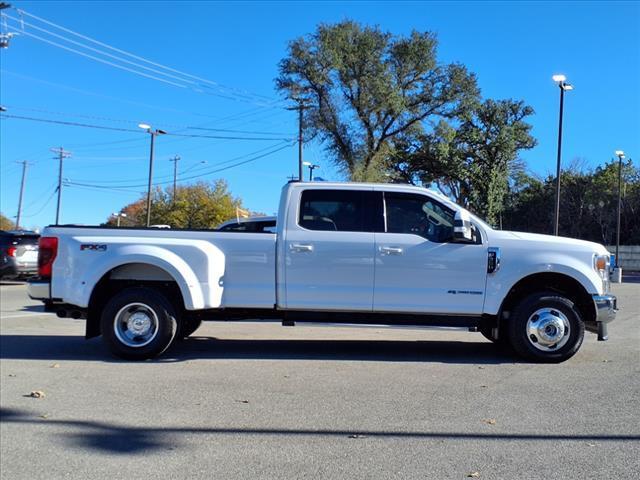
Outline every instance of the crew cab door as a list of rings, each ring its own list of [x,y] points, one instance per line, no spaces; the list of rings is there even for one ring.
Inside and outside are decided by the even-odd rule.
[[[480,241],[476,244],[452,243],[455,211],[429,196],[416,193],[384,192],[385,226],[383,233],[376,233],[376,263],[374,297],[374,311],[387,311],[444,314],[482,314],[487,270],[487,247]]]
[[[284,251],[286,309],[314,310],[371,311],[373,304],[374,261],[374,235],[373,218],[376,210],[379,214],[379,223],[382,224],[382,194],[371,190],[321,189],[315,188],[301,190],[297,210],[294,206],[288,214]],[[375,195],[380,200],[374,201]]]

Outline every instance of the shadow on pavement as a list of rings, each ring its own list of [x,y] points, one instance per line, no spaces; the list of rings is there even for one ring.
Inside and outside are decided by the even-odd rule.
[[[23,306],[20,311],[23,312],[29,312],[46,313],[44,309],[44,305],[40,304],[41,305],[33,305]]]
[[[177,343],[161,357],[149,362],[176,362],[199,359],[299,360],[348,360],[402,362],[431,362],[461,364],[497,364],[519,362],[516,358],[500,351],[490,342],[428,341],[332,340],[254,340],[220,339],[209,337],[194,337]],[[99,339],[84,340],[82,336],[56,335],[45,336],[35,335],[1,335],[0,340],[0,359],[70,360],[120,362],[111,355]]]
[[[636,442],[640,441],[640,435],[596,434],[573,435],[569,434],[534,434],[454,432],[393,431],[375,430],[307,429],[196,427],[136,427],[86,420],[38,419],[35,414],[15,409],[1,408],[0,413],[0,421],[4,424],[15,423],[41,426],[45,428],[51,427],[76,428],[78,432],[62,434],[69,446],[84,449],[88,448],[98,451],[126,455],[139,455],[155,450],[177,448],[182,436],[205,435],[279,436],[292,437],[363,438],[386,439],[390,438],[411,439],[485,440],[502,441],[571,441]],[[57,433],[56,438],[60,439],[61,435]]]

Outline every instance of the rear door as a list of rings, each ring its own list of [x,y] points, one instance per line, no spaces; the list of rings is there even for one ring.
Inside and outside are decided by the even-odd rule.
[[[302,190],[298,207],[293,209],[288,220],[285,244],[285,263],[286,305],[288,309],[312,310],[371,311],[373,305],[374,271],[374,232],[376,223],[382,225],[382,194],[371,190],[339,189],[313,189]]]

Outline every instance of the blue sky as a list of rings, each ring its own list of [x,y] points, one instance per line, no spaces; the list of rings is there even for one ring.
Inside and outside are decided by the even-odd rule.
[[[532,171],[543,175],[555,170],[559,92],[550,75],[563,72],[576,89],[566,94],[563,164],[580,157],[590,168],[605,163],[620,148],[640,161],[640,2],[100,2],[15,2],[11,4],[33,15],[157,63],[221,84],[199,93],[123,71],[32,38],[27,32],[73,48],[78,47],[25,24],[25,34],[13,37],[10,48],[0,51],[0,101],[10,114],[136,130],[141,120],[170,132],[185,133],[185,127],[262,132],[251,134],[189,129],[190,134],[271,138],[275,140],[244,140],[160,136],[156,142],[155,182],[171,181],[173,163],[168,160],[178,153],[181,176],[186,178],[240,162],[285,146],[281,151],[246,164],[204,176],[205,181],[223,177],[248,208],[270,214],[276,211],[280,190],[288,175],[297,171],[297,147],[286,147],[282,139],[296,135],[296,115],[261,98],[279,99],[273,81],[289,40],[314,31],[318,23],[351,19],[377,25],[399,35],[415,30],[437,32],[439,40],[439,59],[443,62],[460,62],[476,73],[483,97],[523,99],[537,111],[531,122],[539,146],[522,154]],[[98,183],[120,188],[112,190],[75,186],[63,187],[61,223],[98,223],[145,191],[148,162],[148,136],[140,133],[83,128],[6,118],[0,124],[0,210],[9,217],[16,216],[21,167],[15,161],[30,161],[22,222],[27,228],[54,223],[57,165],[49,148],[61,146],[73,153],[65,162],[64,177],[76,183]],[[322,166],[317,174],[329,180],[343,179],[319,145],[306,146],[306,159]],[[88,42],[25,15],[23,21],[84,43]],[[19,19],[15,10],[4,11]]]

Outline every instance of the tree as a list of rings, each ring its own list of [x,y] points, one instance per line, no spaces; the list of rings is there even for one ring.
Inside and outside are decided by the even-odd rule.
[[[461,64],[439,64],[437,60],[437,39],[434,33],[413,31],[408,37],[398,37],[374,27],[364,27],[352,21],[345,21],[332,25],[320,24],[314,34],[296,39],[289,44],[287,57],[279,63],[279,76],[276,80],[277,88],[289,98],[305,104],[305,138],[317,136],[326,146],[338,166],[342,167],[351,179],[358,181],[383,179],[384,170],[381,166],[391,153],[393,140],[409,132],[422,132],[424,122],[438,118],[451,118],[462,113],[477,100],[478,94],[475,77]]]
[[[243,208],[240,200],[232,196],[224,180],[218,180],[212,183],[202,182],[186,186],[178,186],[174,203],[173,190],[172,186],[164,189],[157,188],[152,195],[151,224],[164,224],[169,225],[173,228],[210,229],[231,218],[236,216],[237,208]],[[146,225],[146,195],[126,206],[121,211],[128,216],[121,221],[121,225],[134,226]],[[110,218],[105,224],[113,226],[117,223],[114,218]]]
[[[584,239],[610,245],[615,244],[616,226],[616,212],[618,197],[618,161],[612,161],[593,170],[587,170],[575,163],[568,169],[561,172],[561,205],[559,223],[559,230],[561,235]],[[555,176],[549,176],[545,179],[539,179],[523,174],[510,187],[503,216],[505,229],[544,233],[552,233],[555,198]],[[638,244],[640,240],[640,223],[636,220],[640,214],[640,169],[629,160],[623,164],[623,184],[621,200],[621,244]]]
[[[503,209],[504,199],[508,192],[509,180],[524,168],[518,157],[520,150],[533,148],[537,143],[530,133],[532,126],[526,122],[526,118],[533,114],[533,109],[521,101],[509,100],[486,100],[463,112],[455,119],[457,126],[443,119],[431,132],[399,140],[392,167],[398,176],[413,183],[417,180],[428,185],[435,183],[442,192],[486,219],[489,223],[496,224]]]
[[[10,230],[14,228],[15,224],[14,222],[4,215],[0,213],[0,230]]]

